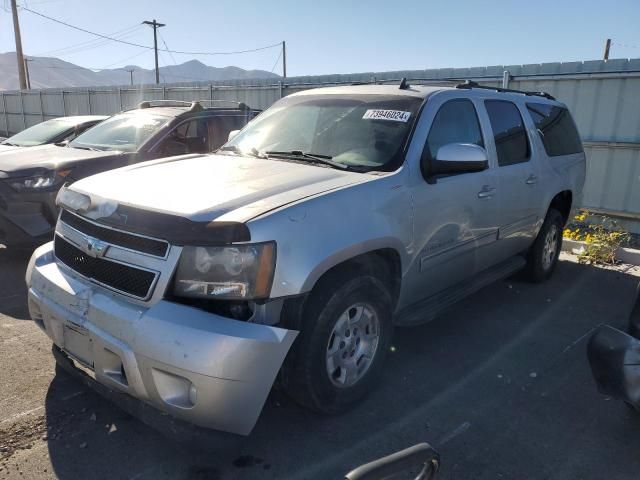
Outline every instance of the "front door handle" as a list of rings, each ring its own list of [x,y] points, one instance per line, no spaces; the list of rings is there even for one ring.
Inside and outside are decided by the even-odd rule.
[[[496,189],[487,185],[486,184],[478,194],[477,193],[478,198],[491,198],[495,193]]]
[[[538,182],[538,178],[536,175],[532,174],[530,174],[528,178],[524,182],[528,185],[533,185],[537,183]]]

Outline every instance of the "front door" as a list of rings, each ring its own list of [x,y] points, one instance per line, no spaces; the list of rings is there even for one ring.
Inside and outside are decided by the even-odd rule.
[[[493,161],[484,171],[443,176],[427,182],[423,177],[413,186],[414,210],[414,244],[416,255],[407,277],[405,303],[408,304],[432,295],[468,278],[492,263],[492,251],[495,247],[498,227],[498,192]],[[457,98],[440,103],[438,107],[426,140],[423,156],[425,162],[435,158],[439,148],[450,143],[463,143],[474,144],[484,147],[486,144],[474,104],[469,98]]]

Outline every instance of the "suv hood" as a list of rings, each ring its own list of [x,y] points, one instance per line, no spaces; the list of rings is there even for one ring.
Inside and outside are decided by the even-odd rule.
[[[243,222],[291,202],[337,188],[372,179],[371,175],[344,171],[276,159],[262,159],[228,155],[206,155],[179,157],[148,162],[107,172],[83,179],[73,184],[72,189],[87,194],[96,200],[100,198],[143,209],[182,216],[198,222],[217,220]]]
[[[66,147],[61,147],[54,145],[44,145],[25,148],[15,148],[0,154],[0,171],[4,171],[9,175],[23,171],[38,168],[54,169],[76,161],[93,158],[113,156],[117,152],[111,151],[92,151],[81,149]]]

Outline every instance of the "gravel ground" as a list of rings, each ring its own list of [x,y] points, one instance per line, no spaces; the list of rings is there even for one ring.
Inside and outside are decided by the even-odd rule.
[[[278,391],[272,392],[258,425],[238,450],[223,453],[205,452],[178,444],[127,415],[61,372],[56,374],[48,340],[27,317],[23,279],[27,258],[4,250],[0,258],[0,479],[219,479],[339,479],[354,466],[421,441],[431,442],[443,455],[442,479],[587,479],[594,478],[636,479],[640,470],[640,419],[621,404],[595,392],[584,350],[589,336],[600,323],[624,326],[640,271],[623,265],[613,270],[580,265],[565,253],[552,280],[535,286],[512,278],[485,288],[428,325],[410,329],[398,329],[380,387],[355,409],[339,417],[320,417],[296,406]]]

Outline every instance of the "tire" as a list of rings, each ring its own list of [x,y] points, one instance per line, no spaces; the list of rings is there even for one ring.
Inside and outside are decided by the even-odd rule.
[[[281,384],[285,391],[293,400],[306,407],[324,414],[338,414],[347,410],[366,395],[375,385],[381,372],[386,354],[389,348],[392,335],[392,303],[390,294],[381,281],[373,276],[364,274],[355,276],[343,273],[329,275],[318,283],[305,303],[300,321],[300,333],[281,370]],[[377,342],[373,341],[377,329]],[[359,324],[353,323],[358,319],[362,320]],[[368,352],[371,358],[364,356]]]
[[[562,234],[564,226],[564,220],[562,214],[557,210],[552,208],[548,211],[547,215],[534,243],[527,254],[527,264],[525,272],[528,279],[534,282],[540,282],[549,278],[556,267],[562,244]]]

